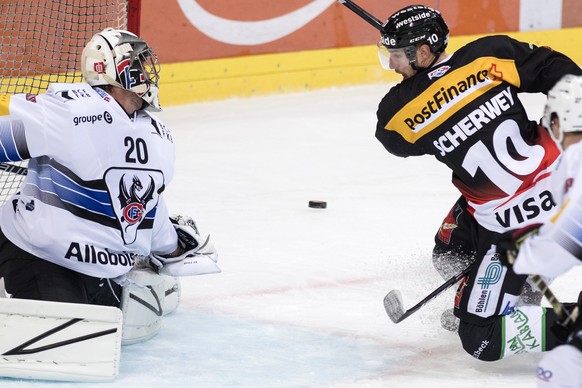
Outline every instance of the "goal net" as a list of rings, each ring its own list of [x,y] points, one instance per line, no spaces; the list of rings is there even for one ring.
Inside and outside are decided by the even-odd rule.
[[[82,78],[79,68],[80,55],[84,46],[95,33],[107,27],[129,30],[139,35],[139,0],[2,0],[0,4],[0,94],[12,94],[23,93],[38,94],[44,92],[51,82],[81,82]],[[10,164],[0,163],[0,204],[16,191],[25,175],[26,169],[12,168]],[[15,163],[16,167],[26,167],[25,162]]]

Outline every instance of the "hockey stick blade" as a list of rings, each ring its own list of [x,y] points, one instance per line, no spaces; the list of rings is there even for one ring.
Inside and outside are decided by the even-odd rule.
[[[385,296],[384,301],[384,307],[388,315],[392,322],[396,323],[400,322],[405,313],[401,294],[399,290],[392,290]]]
[[[405,311],[403,306],[402,297],[398,290],[392,290],[384,297],[384,307],[390,319],[395,323],[399,323],[417,311],[426,304],[443,292],[455,284],[469,273],[473,265],[469,265],[469,266],[448,280],[440,286],[418,303],[416,305]]]

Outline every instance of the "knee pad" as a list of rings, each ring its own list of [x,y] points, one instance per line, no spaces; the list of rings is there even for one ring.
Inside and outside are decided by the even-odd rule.
[[[150,339],[158,333],[162,324],[162,318],[176,309],[179,304],[180,296],[180,287],[178,278],[165,275],[159,275],[147,269],[134,269],[127,276],[128,280],[124,286],[121,301],[121,308],[123,315],[122,344],[126,345],[144,341]]]
[[[545,309],[537,306],[523,306],[514,310],[511,314],[503,316],[495,316],[484,319],[478,325],[461,320],[459,327],[459,335],[464,349],[475,358],[486,361],[494,361],[517,354],[542,352],[547,349],[546,316]]]

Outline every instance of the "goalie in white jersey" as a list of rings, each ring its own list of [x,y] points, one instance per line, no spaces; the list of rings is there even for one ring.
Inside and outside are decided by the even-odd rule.
[[[545,110],[543,124],[547,127],[558,144],[564,149],[558,166],[551,178],[553,195],[560,209],[551,220],[540,227],[530,227],[514,232],[505,244],[510,261],[514,261],[513,270],[519,274],[538,274],[551,280],[570,270],[574,266],[582,264],[582,99],[582,76],[566,75],[550,90]],[[564,319],[569,323],[560,325],[564,343],[546,354],[537,368],[538,387],[582,387],[582,319],[579,314],[582,301],[580,297],[577,309],[570,306]]]
[[[110,279],[121,279],[135,266],[137,258],[148,257],[158,270],[166,263],[199,256],[206,267],[198,273],[219,272],[215,264],[217,254],[208,240],[201,239],[193,224],[170,219],[163,195],[174,175],[175,147],[171,133],[161,121],[149,112],[160,110],[158,99],[159,65],[155,54],[142,39],[127,31],[108,29],[94,35],[81,54],[81,67],[86,83],[65,84],[57,83],[50,86],[44,95],[0,95],[0,162],[29,160],[28,173],[18,193],[3,206],[0,213],[0,277],[4,278],[6,291],[14,298],[119,306],[121,287]]]

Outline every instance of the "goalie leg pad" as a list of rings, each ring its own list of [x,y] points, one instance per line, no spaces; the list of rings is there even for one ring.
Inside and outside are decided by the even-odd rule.
[[[126,345],[141,342],[150,339],[158,333],[162,325],[162,318],[176,309],[180,300],[180,286],[177,278],[165,275],[159,275],[147,269],[133,269],[127,276],[129,281],[123,288],[121,307],[123,314],[123,335],[122,344]]]
[[[115,307],[6,298],[1,298],[0,303],[0,376],[16,378],[90,382],[112,381],[117,375],[119,370],[122,318],[121,311]]]

